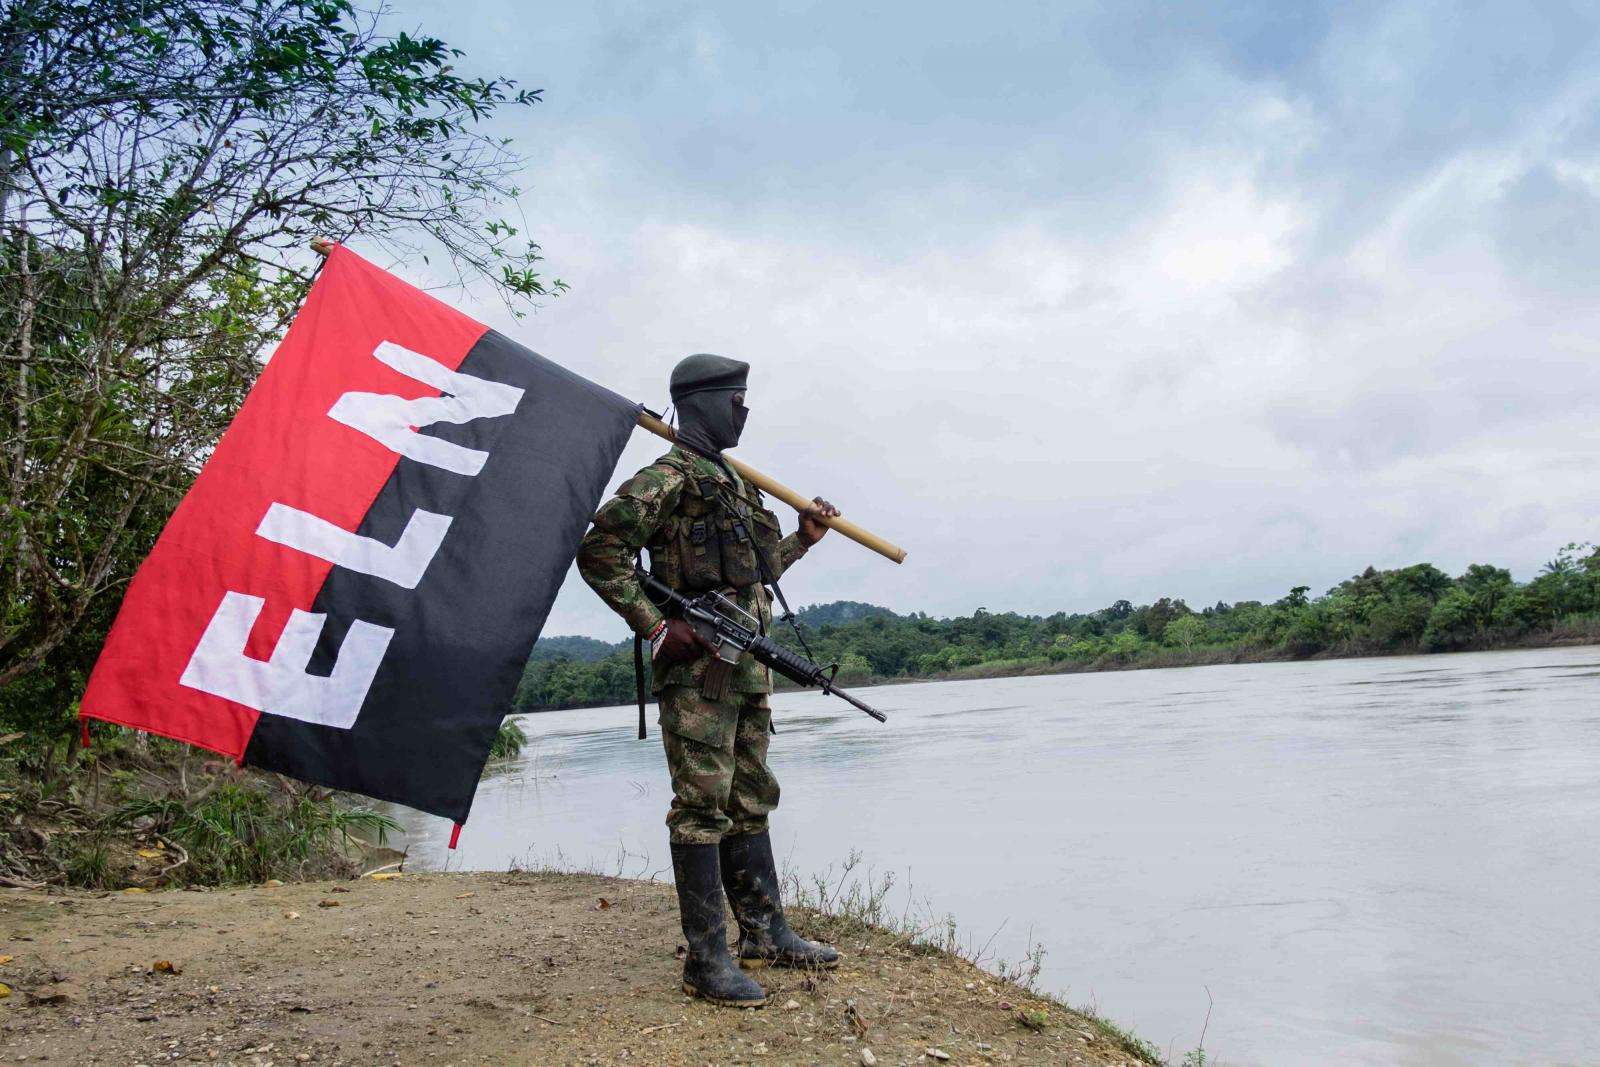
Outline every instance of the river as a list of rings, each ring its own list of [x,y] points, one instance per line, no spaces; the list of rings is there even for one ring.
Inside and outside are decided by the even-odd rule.
[[[880,687],[862,693],[891,717],[885,726],[816,693],[779,694],[771,759],[785,790],[772,830],[780,862],[801,873],[823,872],[857,849],[876,872],[891,872],[919,909],[956,916],[964,935],[1004,960],[1022,957],[1031,939],[1047,949],[1041,985],[1077,1004],[1090,1002],[1177,1058],[1196,1043],[1211,1007],[1206,1050],[1222,1064],[1600,1064],[1600,647],[1140,671]],[[488,869],[551,863],[670,878],[662,816],[670,796],[655,724],[648,743],[637,742],[631,707],[529,715],[529,748],[483,781],[457,852],[445,852],[449,823],[402,810],[414,867]]]

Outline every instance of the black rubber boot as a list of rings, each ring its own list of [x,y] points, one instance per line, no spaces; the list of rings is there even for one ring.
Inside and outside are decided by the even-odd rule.
[[[824,970],[838,965],[840,955],[833,947],[808,941],[795,934],[786,921],[781,904],[781,889],[769,836],[766,832],[724,837],[720,845],[722,877],[740,929],[739,956],[741,961],[764,961],[774,966]]]
[[[718,1004],[739,1007],[761,1007],[768,1001],[764,989],[742,971],[732,958],[728,947],[722,886],[719,871],[718,846],[672,843],[671,850],[683,932],[687,943],[683,977],[684,992]]]

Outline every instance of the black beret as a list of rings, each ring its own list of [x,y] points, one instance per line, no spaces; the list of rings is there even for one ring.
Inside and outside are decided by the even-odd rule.
[[[749,363],[716,355],[703,353],[687,356],[676,365],[670,376],[670,393],[674,403],[693,393],[714,390],[745,390],[749,367]]]

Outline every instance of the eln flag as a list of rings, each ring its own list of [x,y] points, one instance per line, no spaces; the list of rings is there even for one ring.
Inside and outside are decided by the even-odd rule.
[[[509,709],[521,672],[634,423],[639,406],[560,367],[340,248],[335,248],[285,338],[131,584],[82,701],[82,715],[169,736],[293,777],[404,804],[463,822],[500,721]]]

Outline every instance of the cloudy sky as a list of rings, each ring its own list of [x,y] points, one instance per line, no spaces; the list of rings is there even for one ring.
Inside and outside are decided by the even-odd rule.
[[[784,584],[798,603],[850,598],[934,613],[1087,611],[1119,598],[1274,599],[1301,582],[1319,591],[1368,564],[1504,562],[1526,578],[1564,542],[1600,536],[1596,256],[1600,251],[1600,58],[1593,5],[1396,3],[1062,4],[529,4],[524,0],[404,1],[389,25],[430,31],[467,51],[462,67],[544,89],[546,102],[502,127],[528,158],[521,209],[570,292],[517,322],[480,294],[446,296],[568,367],[659,409],[670,365],[687,352],[714,351],[752,362],[751,423],[740,455],[909,549],[900,568],[832,536]],[[573,574],[545,631],[618,638],[626,631]],[[618,479],[661,451],[641,432],[624,457]]]

